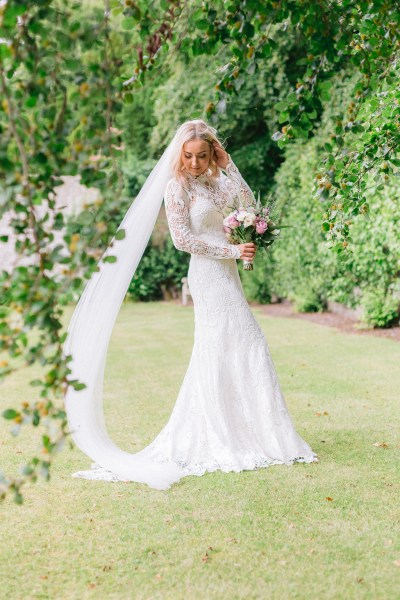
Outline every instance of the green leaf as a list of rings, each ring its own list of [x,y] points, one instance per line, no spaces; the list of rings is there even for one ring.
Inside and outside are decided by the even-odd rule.
[[[205,19],[200,19],[196,21],[195,20],[195,25],[197,28],[198,29],[202,31],[206,31],[210,26],[209,22]]]
[[[70,381],[69,383],[76,391],[80,391],[86,388],[87,386],[87,385],[81,382],[79,382],[75,380],[76,381]]]
[[[136,25],[137,24],[136,20],[132,17],[128,16],[130,17],[125,17],[121,22],[121,26],[122,28],[127,30],[129,29],[133,29]]]
[[[134,100],[133,94],[131,93],[125,93],[123,96],[123,102],[126,104],[132,104]]]
[[[90,212],[88,211],[84,211],[78,215],[75,221],[81,225],[88,225],[92,223],[94,219],[94,215]]]
[[[30,96],[25,102],[25,106],[28,108],[30,108],[34,107],[37,103],[38,98],[35,96]]]
[[[126,231],[124,229],[120,229],[116,232],[115,237],[115,239],[120,240],[124,239],[126,235]]]
[[[246,37],[248,38],[252,38],[254,36],[255,30],[253,25],[247,21],[246,21],[242,30],[242,34]]]
[[[12,420],[19,416],[20,413],[13,409],[6,409],[2,414],[3,418],[8,420]]]
[[[262,55],[264,58],[268,58],[272,56],[272,50],[271,46],[267,41],[262,48]]]
[[[31,475],[34,471],[33,467],[30,465],[25,465],[21,470],[21,472],[22,474],[27,476]]]
[[[114,263],[117,261],[117,257],[112,255],[109,255],[104,258],[103,257],[103,262]]]
[[[14,502],[19,505],[22,505],[23,503],[23,497],[19,491],[15,491],[14,494]]]

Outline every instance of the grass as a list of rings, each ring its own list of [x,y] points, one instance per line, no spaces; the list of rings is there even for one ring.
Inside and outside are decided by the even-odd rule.
[[[319,463],[269,467],[255,471],[187,477],[167,491],[156,491],[143,484],[91,482],[71,478],[70,473],[89,466],[91,461],[78,450],[65,449],[55,463],[50,483],[41,482],[25,490],[25,503],[20,508],[8,500],[0,507],[0,597],[6,599],[213,599],[346,600],[398,598],[400,578],[398,531],[398,419],[400,345],[390,340],[366,336],[350,336],[302,320],[269,318],[254,308],[257,319],[265,332],[291,413],[299,432],[319,455]],[[168,419],[188,364],[193,340],[193,309],[172,304],[123,304],[113,335],[106,370],[105,397],[106,418],[112,438],[126,450],[136,451],[151,441]],[[24,457],[33,454],[38,442],[31,428],[16,438],[9,437],[7,422],[0,422],[0,465],[9,473],[17,470]],[[19,373],[1,389],[0,410],[15,405],[34,392],[26,383],[35,376],[32,370]],[[385,441],[387,448],[373,445]]]

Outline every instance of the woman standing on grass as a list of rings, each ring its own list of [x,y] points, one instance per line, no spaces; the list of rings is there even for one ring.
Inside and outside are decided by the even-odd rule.
[[[198,475],[217,470],[226,472],[248,470],[279,464],[318,461],[317,456],[296,431],[284,400],[266,339],[247,303],[239,276],[236,259],[253,260],[256,249],[253,243],[235,245],[227,243],[223,227],[223,210],[238,197],[248,206],[255,205],[254,196],[219,140],[214,129],[201,120],[194,120],[181,125],[159,165],[169,167],[155,177],[158,186],[163,178],[168,179],[165,191],[165,206],[170,232],[176,249],[191,253],[188,276],[195,314],[195,339],[190,362],[170,418],[164,428],[147,447],[135,454],[124,453],[113,444],[106,434],[104,424],[100,423],[104,435],[98,442],[105,452],[88,452],[88,446],[84,451],[97,462],[91,470],[78,472],[74,476],[92,479],[145,481],[149,485],[163,489],[186,475]],[[87,434],[75,436],[78,444],[88,437],[90,412],[77,417],[69,399],[67,406],[72,430],[77,424]],[[154,183],[147,191],[154,191]]]

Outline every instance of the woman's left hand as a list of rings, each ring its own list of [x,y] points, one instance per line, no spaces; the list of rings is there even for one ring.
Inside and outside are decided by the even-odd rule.
[[[229,155],[217,142],[213,142],[213,146],[215,158],[215,161],[218,167],[225,169],[229,161]]]

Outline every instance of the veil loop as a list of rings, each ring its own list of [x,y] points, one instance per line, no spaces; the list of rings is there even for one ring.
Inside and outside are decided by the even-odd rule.
[[[157,464],[141,456],[123,451],[110,438],[106,429],[103,410],[103,379],[107,352],[112,331],[120,308],[128,288],[152,233],[163,199],[165,187],[172,174],[171,163],[176,147],[176,134],[146,180],[142,188],[128,210],[117,231],[125,229],[125,236],[121,241],[114,238],[99,262],[100,269],[93,274],[87,283],[70,320],[63,349],[64,357],[72,354],[69,379],[85,383],[86,387],[78,392],[69,385],[64,400],[71,437],[79,449],[103,468],[110,471],[122,479],[146,483],[157,489],[166,489],[183,476],[178,466],[172,463]],[[110,254],[116,256],[116,263],[104,262],[104,258]]]

